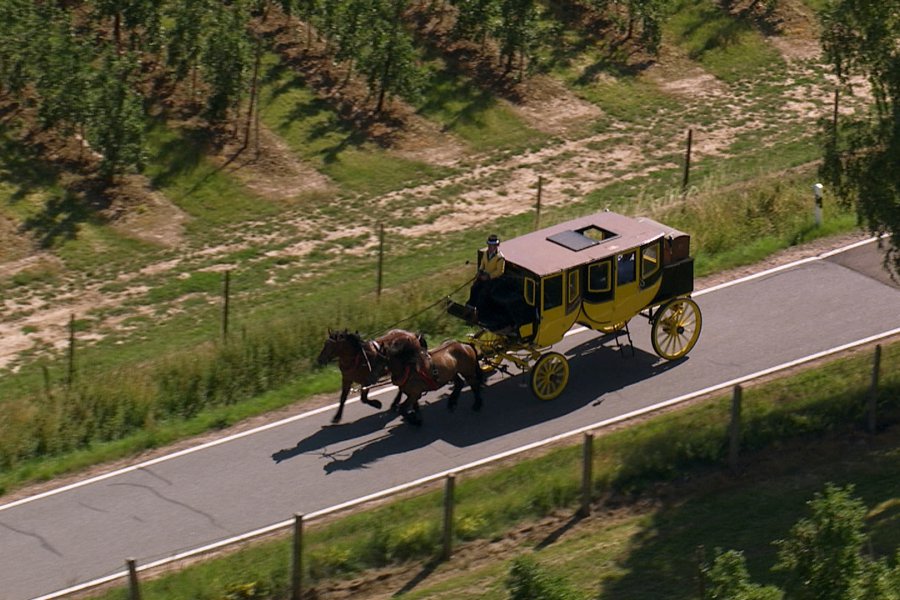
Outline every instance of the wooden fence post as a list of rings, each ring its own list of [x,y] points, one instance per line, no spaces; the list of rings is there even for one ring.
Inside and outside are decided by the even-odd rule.
[[[376,298],[380,299],[382,289],[383,275],[384,236],[384,231],[383,224],[379,223],[379,230],[378,234],[379,242],[378,249],[377,270],[376,293]]]
[[[130,600],[141,600],[141,596],[137,571],[136,562],[135,558],[127,558],[126,562],[128,570],[129,586],[129,596]]]
[[[877,422],[876,417],[880,369],[881,355],[881,345],[876,345],[874,357],[870,391],[868,395],[867,426],[868,432],[873,435],[877,430]]]
[[[834,94],[833,106],[832,129],[832,133],[835,146],[837,142],[838,130],[839,106],[840,93],[839,91],[840,87],[839,85],[835,87]]]
[[[53,396],[52,394],[51,381],[48,367],[45,365],[41,365],[42,370],[44,387],[45,395],[47,400],[52,400]]]
[[[732,471],[737,471],[738,467],[741,429],[741,415],[742,389],[740,385],[734,385],[731,409],[731,418],[729,430],[729,466]]]
[[[75,319],[74,314],[70,314],[69,327],[68,353],[67,360],[68,364],[67,371],[67,389],[71,388],[74,381],[75,373]]]
[[[593,483],[592,473],[593,453],[593,433],[587,431],[584,435],[583,448],[582,491],[581,507],[579,512],[580,516],[585,517],[589,516],[591,512],[592,493]]]
[[[539,175],[537,189],[536,210],[534,228],[534,230],[538,230],[540,227],[541,215],[542,190],[543,184],[543,177]]]
[[[222,332],[223,340],[227,340],[229,325],[230,299],[230,270],[226,270],[224,273],[223,294]]]
[[[303,580],[303,515],[299,513],[295,513],[293,542],[292,565],[292,587],[291,600],[301,600],[302,596]]]
[[[455,495],[455,475],[451,473],[447,475],[445,484],[444,503],[443,532],[443,549],[442,556],[444,560],[448,560],[452,556],[454,527],[453,526]]]
[[[684,166],[682,188],[682,193],[686,192],[689,184],[689,179],[691,162],[692,142],[692,129],[688,129],[686,152]]]

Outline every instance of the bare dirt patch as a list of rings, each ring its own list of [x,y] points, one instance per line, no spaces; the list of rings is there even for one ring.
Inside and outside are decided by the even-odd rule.
[[[299,160],[285,142],[262,124],[252,128],[250,137],[245,148],[243,135],[236,137],[229,137],[221,149],[215,156],[215,161],[224,171],[233,175],[251,191],[264,198],[280,201],[293,200],[298,194],[329,190],[330,186],[329,180],[309,164]]]

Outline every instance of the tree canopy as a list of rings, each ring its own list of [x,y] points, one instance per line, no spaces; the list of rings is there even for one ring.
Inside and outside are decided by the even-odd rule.
[[[900,0],[830,0],[822,13],[822,43],[825,56],[833,68],[841,89],[850,90],[855,77],[863,76],[869,84],[874,101],[871,112],[855,115],[841,122],[840,128],[834,123],[827,124],[825,158],[822,174],[843,201],[855,203],[859,215],[873,233],[890,233],[892,243],[889,258],[900,270],[900,43]]]

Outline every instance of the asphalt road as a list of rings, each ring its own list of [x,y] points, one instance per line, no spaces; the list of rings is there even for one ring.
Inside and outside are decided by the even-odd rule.
[[[551,403],[532,398],[525,377],[493,378],[486,392],[483,412],[470,412],[471,394],[465,390],[456,413],[447,413],[441,394],[430,393],[423,408],[424,427],[412,429],[393,416],[356,403],[348,404],[342,426],[328,427],[331,410],[315,414],[58,493],[0,507],[0,600],[23,600],[37,597],[122,571],[126,556],[144,564],[289,519],[295,513],[310,513],[540,440],[848,343],[900,327],[900,288],[880,271],[881,256],[873,243],[834,256],[809,262],[695,296],[704,317],[699,342],[686,360],[665,364],[653,354],[646,319],[634,319],[631,325],[634,355],[590,331],[569,336],[554,349],[567,355],[572,372],[566,393]]]

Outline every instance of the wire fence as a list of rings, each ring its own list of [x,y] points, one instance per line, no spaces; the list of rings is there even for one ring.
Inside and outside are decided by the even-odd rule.
[[[645,438],[633,437],[634,452],[615,458],[625,465],[617,468],[619,484],[627,483],[630,473],[659,471],[661,466],[646,462],[658,447],[680,448],[678,458],[660,470],[683,468],[678,461],[705,461],[724,465],[737,474],[745,467],[751,453],[779,440],[833,430],[841,424],[864,430],[871,435],[898,419],[898,401],[900,345],[891,344],[889,370],[884,370],[882,345],[876,345],[862,369],[858,361],[840,360],[828,363],[829,379],[843,382],[839,389],[819,382],[811,372],[803,372],[791,378],[767,382],[769,402],[757,402],[751,379],[721,389],[731,389],[730,401],[710,405],[715,417],[705,417],[706,431],[671,423],[664,430]],[[441,507],[430,507],[425,518],[434,520],[433,526],[417,531],[422,539],[411,541],[410,556],[420,556],[422,550],[437,545],[440,559],[450,559],[459,540],[471,539],[481,533],[471,514],[458,512],[460,478],[476,469],[558,441],[582,436],[580,453],[568,453],[551,468],[542,471],[557,471],[559,484],[543,485],[553,497],[547,501],[555,505],[576,505],[575,514],[582,518],[590,515],[599,492],[609,487],[610,481],[596,478],[597,471],[610,457],[597,455],[595,435],[607,426],[636,415],[627,415],[526,446],[465,466],[309,514],[296,514],[292,518],[247,534],[140,566],[131,558],[127,559],[125,571],[78,587],[83,590],[127,578],[132,600],[141,598],[139,574],[247,542],[274,532],[292,530],[290,569],[290,598],[300,600],[309,589],[309,577],[334,574],[320,556],[310,555],[306,530],[311,523],[324,522],[346,511],[384,499],[442,485]],[[76,587],[40,598],[46,600],[72,594]],[[376,536],[390,537],[390,531],[380,529]],[[659,410],[660,406],[647,408],[644,413]],[[502,490],[492,491],[502,497]],[[687,401],[690,396],[674,400]]]

